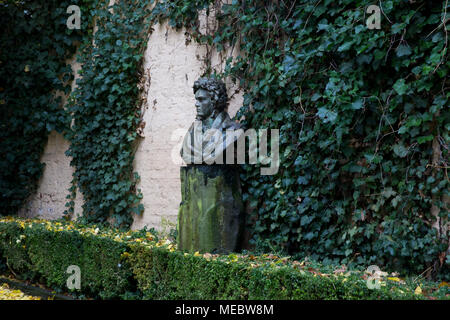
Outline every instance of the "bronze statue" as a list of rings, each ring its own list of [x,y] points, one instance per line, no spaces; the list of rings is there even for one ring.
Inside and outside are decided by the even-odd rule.
[[[238,123],[232,121],[226,111],[228,98],[225,85],[222,81],[212,78],[201,78],[195,82],[193,87],[196,100],[196,118],[190,127],[184,139],[182,148],[180,153],[184,161],[188,164],[199,164],[203,163],[210,164],[214,163],[223,164],[223,152],[241,136],[243,131]],[[227,138],[227,130],[229,134]]]
[[[180,250],[220,253],[239,251],[242,240],[244,221],[244,214],[239,177],[238,165],[231,164],[223,164],[223,155],[232,144],[240,137],[243,132],[238,124],[232,121],[226,111],[228,98],[225,85],[222,81],[211,78],[201,78],[195,81],[193,88],[196,100],[196,119],[189,129],[184,139],[182,149],[180,153],[187,166],[180,168],[182,201],[180,205],[178,220],[178,246]]]

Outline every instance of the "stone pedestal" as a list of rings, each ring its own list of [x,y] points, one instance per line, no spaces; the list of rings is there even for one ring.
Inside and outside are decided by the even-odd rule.
[[[245,222],[238,167],[234,165],[191,165],[181,168],[181,189],[182,197],[178,217],[178,249],[193,252],[227,253],[239,251]]]

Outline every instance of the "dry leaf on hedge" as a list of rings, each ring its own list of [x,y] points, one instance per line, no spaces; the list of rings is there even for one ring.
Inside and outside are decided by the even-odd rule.
[[[416,291],[414,291],[416,295],[418,295],[422,294],[422,290],[420,286],[419,286],[414,290]]]

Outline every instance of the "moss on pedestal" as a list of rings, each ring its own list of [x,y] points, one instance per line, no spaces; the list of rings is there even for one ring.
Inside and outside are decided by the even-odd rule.
[[[182,200],[180,206],[178,218],[178,246],[181,250],[217,253],[222,253],[239,251],[244,223],[244,216],[239,177],[238,167],[230,165],[193,165],[180,168]]]

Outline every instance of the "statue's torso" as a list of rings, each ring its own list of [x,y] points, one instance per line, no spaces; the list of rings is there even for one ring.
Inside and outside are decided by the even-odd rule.
[[[184,138],[183,144],[180,153],[184,161],[188,164],[198,164],[215,160],[213,158],[225,153],[224,152],[227,148],[238,139],[242,132],[238,123],[233,122],[225,111],[221,111],[215,118],[209,118],[202,121],[196,120],[192,124]],[[234,136],[227,139],[227,131],[233,131]],[[212,151],[214,150],[213,155],[211,155]]]

